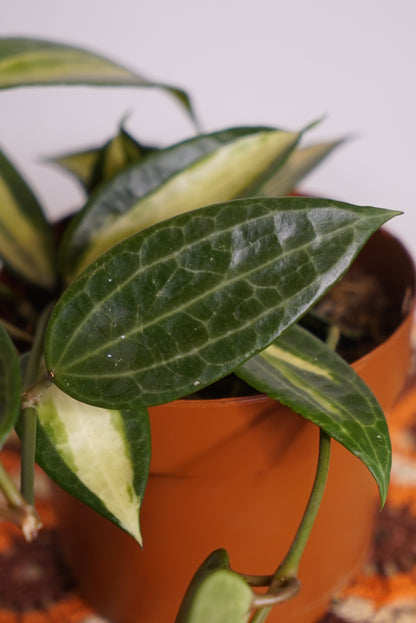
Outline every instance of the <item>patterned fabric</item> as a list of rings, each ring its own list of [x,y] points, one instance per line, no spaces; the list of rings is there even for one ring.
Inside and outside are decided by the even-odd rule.
[[[390,415],[390,424],[393,446],[393,465],[391,486],[386,507],[377,517],[372,552],[366,565],[359,576],[340,594],[335,596],[329,612],[318,623],[414,623],[416,619],[416,379],[408,387]],[[18,529],[8,523],[0,524],[0,623],[106,623],[81,598],[60,557],[56,540],[55,519],[48,505],[46,480],[39,469],[37,481],[37,495],[39,512],[44,523],[44,528],[37,541],[31,544],[24,543]],[[2,462],[7,469],[17,472],[17,447],[12,443],[2,454]]]
[[[393,447],[393,462],[391,483],[386,507],[377,517],[374,535],[373,548],[367,564],[360,575],[339,595],[335,598],[330,611],[319,623],[415,623],[416,619],[416,378],[409,385],[389,417],[389,423]]]

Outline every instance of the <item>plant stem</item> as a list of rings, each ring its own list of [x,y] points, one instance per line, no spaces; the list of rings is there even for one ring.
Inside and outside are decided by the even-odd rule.
[[[37,423],[37,412],[36,407],[43,393],[50,387],[52,380],[50,374],[46,372],[22,394],[21,425],[21,439],[22,443],[21,458],[21,492],[26,501],[33,506],[34,503],[34,472],[36,445]]]
[[[0,462],[0,489],[3,493],[9,505],[15,507],[20,505],[23,501],[22,497],[16,487],[13,481],[8,473]]]
[[[319,454],[317,468],[314,482],[311,494],[299,528],[289,551],[287,555],[277,571],[281,577],[296,577],[303,552],[309,537],[320,506],[325,488],[328,473],[330,454],[331,437],[320,428]]]
[[[275,572],[266,595],[256,597],[254,601],[254,607],[260,608],[251,619],[251,623],[264,623],[273,605],[266,605],[271,595],[275,595],[278,601],[282,601],[279,597],[279,593],[282,589],[288,593],[287,599],[295,593],[295,586],[292,591],[288,591],[287,586],[291,587],[297,577],[299,565],[317,515],[322,499],[326,483],[329,465],[331,437],[320,428],[319,455],[315,478],[306,509],[294,539],[286,556]]]
[[[39,369],[42,356],[44,334],[46,326],[50,313],[50,308],[47,308],[41,315],[27,367],[24,382],[25,390],[22,395],[21,414],[21,439],[22,443],[21,460],[21,492],[26,501],[32,506],[34,502],[34,471],[36,444],[37,414],[36,407],[42,395],[51,384],[53,379],[48,372],[43,373],[38,379]]]
[[[0,518],[12,521],[21,527],[26,540],[30,542],[36,537],[39,530],[42,526],[41,522],[33,506],[27,503],[16,487],[13,481],[0,462],[0,489],[3,493],[9,506],[0,509]]]
[[[36,443],[37,413],[35,407],[27,407],[22,410],[21,419],[22,417],[22,440],[21,463],[21,494],[29,504],[34,504],[34,468]]]

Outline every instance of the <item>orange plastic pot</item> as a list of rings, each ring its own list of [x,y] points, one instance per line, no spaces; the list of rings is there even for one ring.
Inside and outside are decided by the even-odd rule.
[[[128,536],[61,490],[55,491],[64,553],[84,595],[97,610],[115,623],[173,623],[183,594],[196,568],[211,551],[223,546],[229,552],[233,568],[244,573],[271,574],[287,551],[306,505],[315,472],[318,444],[318,429],[288,409],[264,396],[246,398],[205,401],[180,401],[150,409],[153,451],[150,476],[142,509],[143,550]],[[292,601],[275,607],[269,622],[311,623],[324,612],[331,596],[360,566],[368,551],[377,501],[376,487],[363,464],[334,442],[332,451],[329,478],[322,505],[300,568],[301,591]],[[383,344],[354,364],[357,371],[368,382],[387,412],[405,381],[410,355],[411,312]],[[414,293],[414,274],[411,260],[398,242],[383,232],[378,232],[359,259],[368,267],[379,266],[391,292],[401,300]]]

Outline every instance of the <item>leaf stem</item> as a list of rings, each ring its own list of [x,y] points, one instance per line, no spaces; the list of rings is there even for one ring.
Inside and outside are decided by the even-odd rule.
[[[288,553],[278,570],[281,577],[296,577],[297,575],[299,564],[316,518],[322,499],[325,488],[328,473],[330,454],[331,437],[322,429],[320,429],[319,454],[317,468],[314,482],[310,497],[304,514],[301,523]]]
[[[53,378],[49,372],[45,372],[38,378],[39,371],[43,348],[43,341],[46,324],[50,314],[50,307],[45,309],[40,318],[32,349],[30,355],[25,376],[25,390],[22,395],[21,412],[21,440],[22,444],[21,459],[21,493],[27,502],[32,506],[34,502],[34,470],[36,446],[37,413],[36,407],[42,395],[51,385]]]
[[[22,443],[21,458],[21,492],[23,496],[29,504],[34,504],[34,472],[36,445],[37,423],[37,412],[36,407],[41,397],[50,386],[53,380],[49,372],[45,372],[42,376],[25,391],[22,396],[21,425],[21,439]]]
[[[257,596],[253,603],[254,607],[260,608],[251,619],[251,623],[264,623],[274,603],[284,600],[279,597],[279,593],[283,590],[286,595],[285,600],[291,597],[296,593],[299,588],[297,577],[299,565],[317,515],[322,499],[325,488],[329,466],[331,437],[320,428],[319,453],[318,462],[312,490],[302,519],[293,541],[287,554],[273,576],[266,596]],[[273,603],[268,606],[265,597]],[[277,600],[270,599],[271,596],[275,596]],[[297,591],[295,585],[293,581],[297,582]]]
[[[39,530],[42,526],[41,522],[33,506],[27,502],[19,492],[10,476],[0,462],[0,489],[4,495],[8,505],[7,507],[0,507],[0,519],[4,519],[12,521],[21,527],[25,538],[29,543],[36,537]]]
[[[37,413],[35,407],[28,406],[22,410],[21,416],[22,420],[22,440],[21,463],[21,493],[25,500],[30,504],[34,505],[34,470],[36,443],[37,417]]]
[[[15,485],[12,479],[1,463],[0,464],[0,489],[3,493],[9,505],[14,507],[18,506],[23,502],[22,497]]]

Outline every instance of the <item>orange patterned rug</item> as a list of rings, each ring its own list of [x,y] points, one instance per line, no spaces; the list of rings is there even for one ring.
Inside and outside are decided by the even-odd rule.
[[[390,423],[393,446],[393,461],[392,480],[387,504],[384,510],[378,514],[374,533],[373,548],[367,564],[357,578],[340,594],[335,596],[330,610],[318,623],[416,623],[416,378],[397,403],[391,415]],[[29,544],[25,543],[17,528],[7,522],[0,524],[0,623],[106,623],[81,598],[59,555],[54,516],[49,506],[46,480],[39,471],[37,487],[38,511],[45,526],[36,542]],[[17,470],[17,450],[11,445],[2,452],[3,465],[10,471]]]

